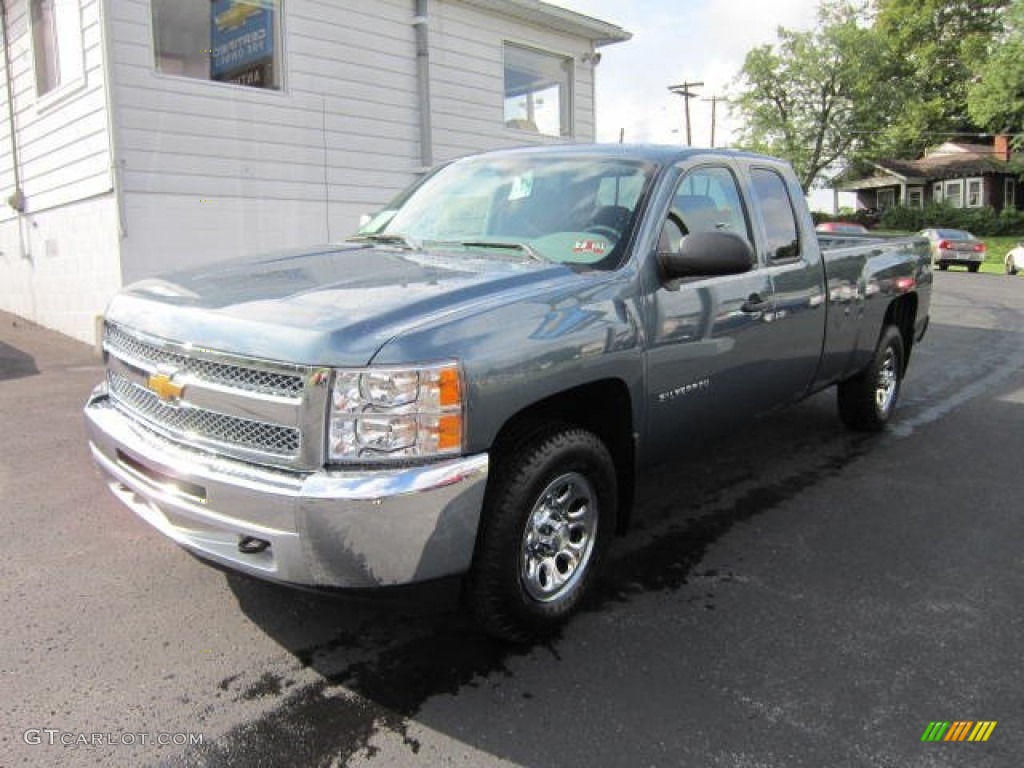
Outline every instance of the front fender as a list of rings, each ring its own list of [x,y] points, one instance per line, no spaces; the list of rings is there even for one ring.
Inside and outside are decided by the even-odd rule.
[[[470,453],[487,450],[504,424],[516,414],[538,401],[585,384],[610,378],[623,381],[632,395],[634,425],[641,423],[643,372],[640,333],[635,296],[631,296],[631,283],[617,274],[588,273],[574,276],[571,285],[404,333],[386,344],[374,359],[373,364],[396,364],[448,359],[460,359],[465,373],[467,425],[465,452]]]

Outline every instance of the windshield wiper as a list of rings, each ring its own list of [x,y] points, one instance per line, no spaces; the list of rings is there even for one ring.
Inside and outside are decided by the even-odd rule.
[[[410,250],[418,251],[422,251],[422,244],[417,240],[411,236],[400,233],[378,233],[372,234],[356,235],[345,239],[350,242],[369,242],[377,244],[397,245],[401,245]]]
[[[530,257],[533,260],[546,263],[548,260],[537,251],[533,247],[526,243],[510,241],[489,241],[459,241],[458,244],[464,247],[471,248],[490,248],[510,250],[518,250]]]

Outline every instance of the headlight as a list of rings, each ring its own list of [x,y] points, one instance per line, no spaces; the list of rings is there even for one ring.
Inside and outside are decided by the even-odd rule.
[[[424,367],[380,368],[336,371],[331,402],[328,454],[331,463],[431,457],[461,453],[463,437],[463,404],[461,378],[457,363],[450,363]]]

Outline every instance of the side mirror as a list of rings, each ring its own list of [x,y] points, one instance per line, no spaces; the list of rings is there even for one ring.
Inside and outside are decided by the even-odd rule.
[[[749,271],[755,263],[755,256],[751,245],[746,239],[733,233],[713,231],[692,233],[682,238],[677,252],[658,252],[657,257],[662,276],[666,280],[674,280],[689,277],[701,277],[720,276],[743,273]]]

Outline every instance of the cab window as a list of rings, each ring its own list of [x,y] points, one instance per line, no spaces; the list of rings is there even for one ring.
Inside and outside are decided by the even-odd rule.
[[[659,250],[668,251],[677,251],[682,237],[693,232],[730,232],[751,240],[749,223],[736,180],[731,171],[724,167],[702,167],[689,172],[680,182],[676,190],[666,222],[663,226]]]
[[[750,172],[754,188],[755,198],[760,208],[765,230],[765,242],[768,258],[772,261],[779,261],[800,258],[800,240],[794,209],[785,182],[780,174],[772,170],[764,169],[754,169]]]

